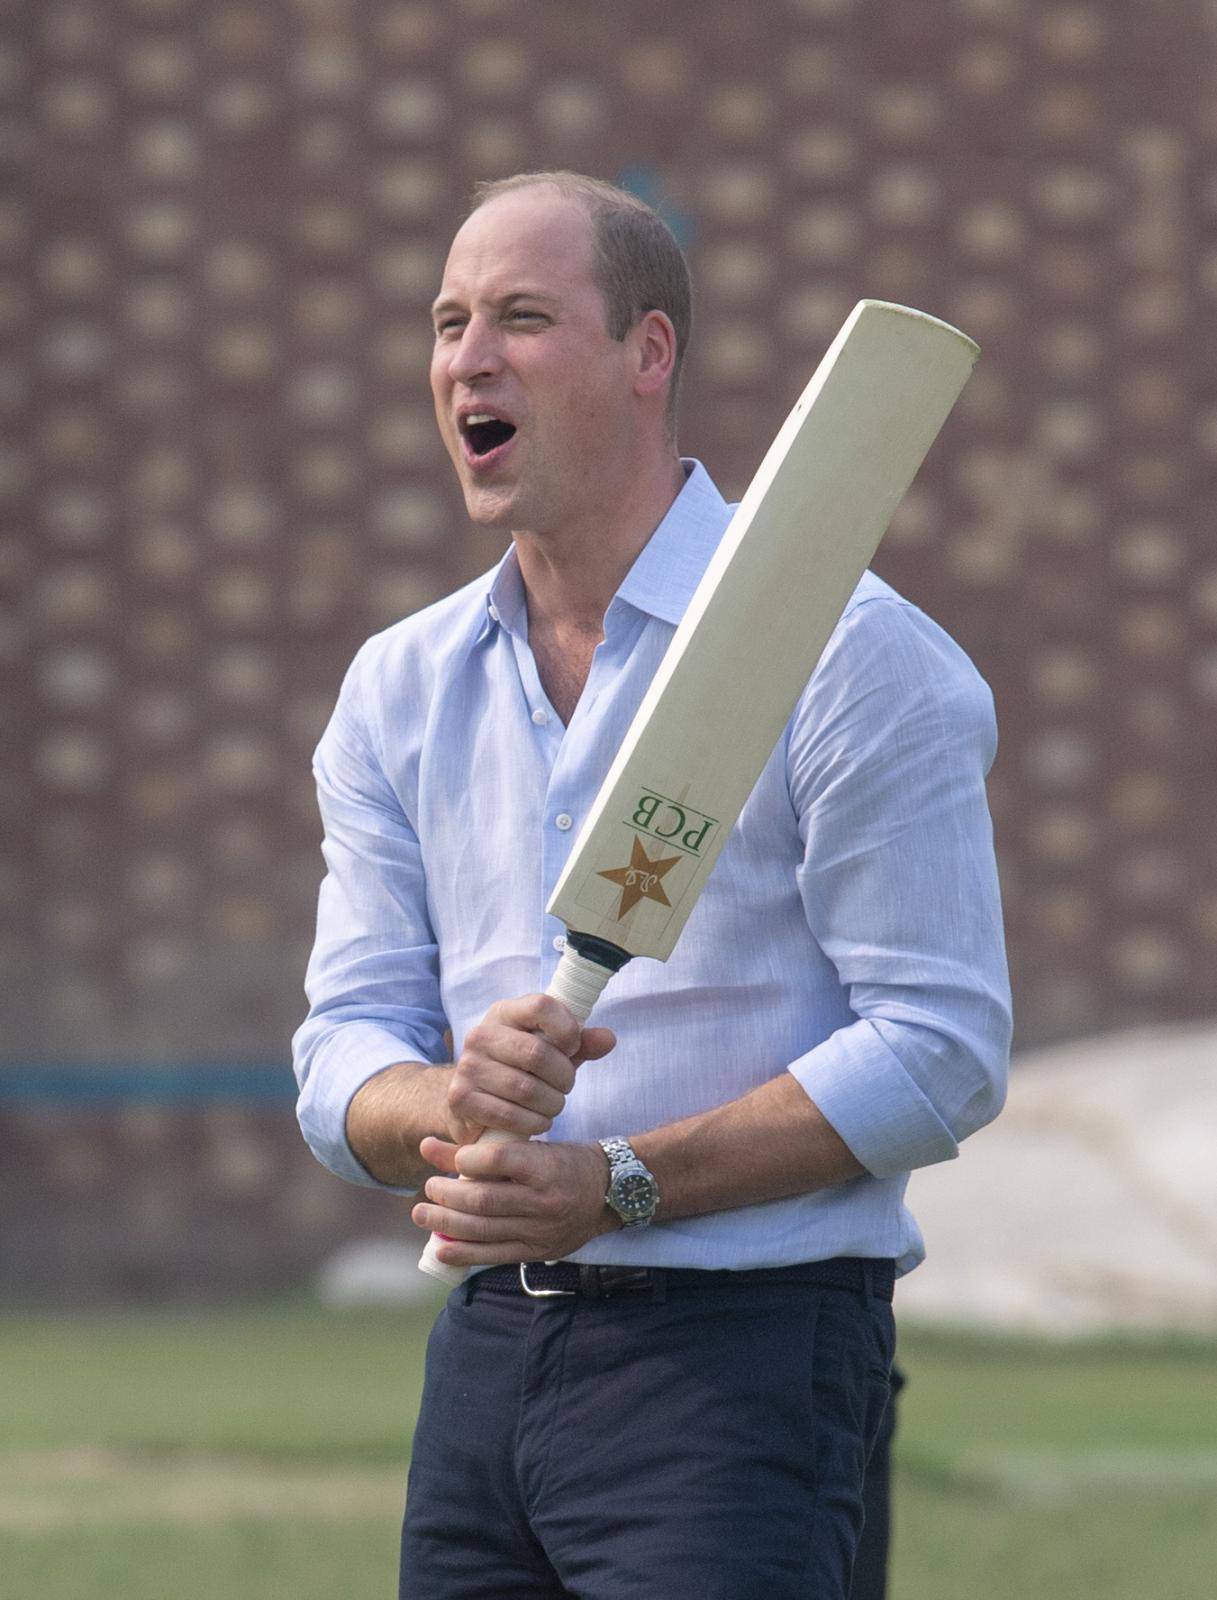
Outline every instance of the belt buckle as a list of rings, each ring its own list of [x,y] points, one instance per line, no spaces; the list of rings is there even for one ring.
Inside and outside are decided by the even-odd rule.
[[[527,1276],[527,1267],[533,1263],[521,1262],[518,1269],[520,1285],[525,1294],[533,1298],[562,1297],[576,1297],[577,1291],[572,1289],[544,1288],[534,1288],[529,1284]]]

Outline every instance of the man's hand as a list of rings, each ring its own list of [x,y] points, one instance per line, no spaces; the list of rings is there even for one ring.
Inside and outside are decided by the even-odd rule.
[[[599,1145],[555,1142],[519,1143],[488,1142],[458,1146],[430,1136],[419,1145],[424,1160],[453,1176],[428,1178],[424,1188],[426,1200],[415,1204],[410,1215],[418,1227],[447,1236],[436,1241],[441,1262],[460,1267],[561,1259],[595,1236],[620,1225],[604,1202],[609,1176],[608,1160]]]
[[[530,1138],[548,1130],[561,1112],[580,1063],[605,1056],[617,1042],[611,1030],[600,1027],[583,1029],[565,1005],[550,996],[535,994],[493,1004],[480,1024],[470,1030],[453,1070],[448,1090],[449,1131],[457,1144],[472,1143],[481,1130],[490,1128]]]
[[[404,1061],[377,1073],[359,1088],[347,1108],[346,1133],[352,1151],[372,1177],[385,1184],[418,1187],[431,1169],[420,1153],[420,1139],[439,1132],[455,1145],[471,1144],[485,1127],[526,1135],[548,1130],[563,1105],[580,1063],[606,1055],[617,1042],[611,1030],[597,1027],[581,1030],[576,1018],[558,1000],[538,994],[498,1003],[469,1034],[458,1063],[440,1066]]]

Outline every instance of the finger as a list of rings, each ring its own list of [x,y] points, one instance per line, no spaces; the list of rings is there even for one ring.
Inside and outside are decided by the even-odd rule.
[[[421,1206],[428,1204],[449,1208],[472,1216],[501,1217],[539,1216],[545,1214],[545,1208],[536,1192],[522,1185],[495,1181],[481,1181],[450,1178],[430,1178],[424,1186],[424,1199],[417,1203]]]
[[[500,1020],[517,1029],[537,1032],[545,1036],[561,1053],[569,1058],[578,1049],[581,1029],[578,1021],[568,1007],[551,995],[533,994],[501,1002],[493,1010],[497,1010]]]
[[[456,1161],[457,1145],[433,1136],[427,1136],[420,1142],[419,1152],[424,1161],[442,1171],[455,1174],[457,1172]]]
[[[513,1264],[537,1258],[535,1250],[531,1250],[522,1240],[515,1240],[493,1245],[446,1239],[435,1239],[436,1256],[443,1264],[457,1267],[488,1266]]]
[[[597,1060],[608,1054],[616,1045],[616,1036],[610,1029],[602,1027],[590,1027],[583,1030],[580,1048],[573,1061],[576,1067],[586,1060]]]
[[[527,1140],[550,1129],[553,1120],[514,1103],[468,1087],[454,1087],[450,1092],[450,1105],[460,1121],[470,1123],[484,1130],[489,1129],[509,1134],[520,1140]]]
[[[457,1064],[458,1074],[476,1072],[489,1062],[513,1068],[551,1086],[564,1095],[574,1084],[574,1071],[570,1056],[562,1052],[543,1034],[495,1023],[485,1023],[470,1035]]]
[[[478,1143],[461,1146],[456,1152],[455,1165],[462,1178],[490,1182],[510,1182],[516,1184],[536,1184],[544,1181],[544,1173],[550,1169],[546,1144],[527,1141],[484,1140]]]
[[[471,1214],[459,1209],[420,1201],[411,1208],[411,1219],[419,1228],[442,1235],[446,1239],[456,1239],[471,1243],[494,1246],[516,1235],[520,1229],[522,1219],[518,1217],[490,1217]]]
[[[513,1041],[509,1052],[515,1059],[509,1063],[502,1054],[464,1059],[457,1077],[472,1090],[486,1092],[550,1116],[559,1115],[575,1077],[575,1070],[570,1060],[538,1035],[509,1034],[505,1037]]]

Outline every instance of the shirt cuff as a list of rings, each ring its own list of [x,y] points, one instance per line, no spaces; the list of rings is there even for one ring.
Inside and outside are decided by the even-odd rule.
[[[840,1029],[788,1067],[818,1109],[864,1167],[877,1178],[888,1178],[958,1156],[958,1142],[894,1051],[871,1022],[864,1019]]]
[[[362,1085],[388,1067],[407,1061],[428,1062],[427,1052],[417,1043],[405,1040],[372,1023],[350,1022],[340,1027],[317,1048],[297,1103],[297,1116],[305,1140],[320,1163],[337,1176],[350,1182],[405,1196],[417,1193],[417,1187],[398,1187],[379,1182],[357,1159],[346,1138],[346,1117],[349,1104]]]

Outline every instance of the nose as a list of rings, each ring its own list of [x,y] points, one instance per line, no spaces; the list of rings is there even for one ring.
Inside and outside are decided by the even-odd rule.
[[[452,381],[469,384],[494,375],[501,365],[501,355],[496,335],[484,317],[473,315],[464,325],[455,348],[450,353],[449,370]]]

